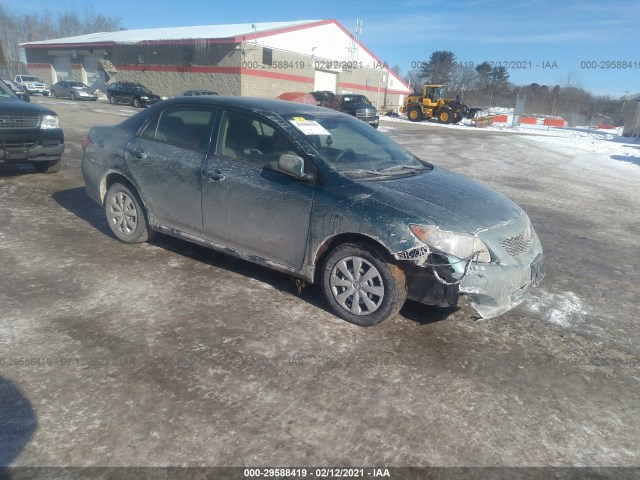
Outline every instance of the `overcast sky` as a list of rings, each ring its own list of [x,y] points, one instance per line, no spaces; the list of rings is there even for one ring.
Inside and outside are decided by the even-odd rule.
[[[640,92],[640,0],[520,0],[441,0],[347,1],[328,0],[314,1],[187,0],[180,2],[173,0],[113,0],[89,3],[85,0],[31,0],[23,2],[0,0],[5,10],[15,14],[32,13],[46,8],[53,14],[68,8],[81,13],[90,5],[94,12],[121,18],[123,27],[129,29],[235,23],[252,23],[335,18],[349,30],[355,32],[356,19],[362,20],[361,42],[389,66],[399,65],[403,75],[419,62],[427,59],[433,50],[452,50],[460,62],[476,65],[484,61],[508,66],[511,81],[517,84],[565,84],[569,78],[595,93],[619,95]]]

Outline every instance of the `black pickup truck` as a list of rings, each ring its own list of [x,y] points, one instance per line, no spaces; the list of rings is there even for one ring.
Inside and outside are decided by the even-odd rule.
[[[17,163],[28,162],[32,163],[37,171],[43,173],[58,172],[61,157],[65,147],[63,131],[60,127],[58,117],[54,111],[39,105],[25,102],[18,98],[14,92],[2,82],[0,82],[0,163],[7,162]]]
[[[366,96],[357,94],[339,94],[334,96],[332,108],[354,116],[367,123],[377,129],[379,125],[379,115],[375,106],[370,102]]]

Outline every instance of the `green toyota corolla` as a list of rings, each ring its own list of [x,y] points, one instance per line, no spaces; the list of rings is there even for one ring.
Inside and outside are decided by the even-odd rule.
[[[320,284],[330,310],[343,319],[359,325],[375,325],[397,313],[407,298],[430,305],[455,306],[464,295],[479,317],[489,318],[503,313],[520,303],[527,288],[540,282],[544,274],[541,245],[527,215],[516,204],[475,181],[420,160],[381,133],[353,117],[324,108],[282,101],[216,96],[179,97],[159,103],[115,126],[93,126],[83,144],[82,171],[89,196],[102,205],[114,236],[127,243],[145,242],[156,230],[291,274],[305,281]]]

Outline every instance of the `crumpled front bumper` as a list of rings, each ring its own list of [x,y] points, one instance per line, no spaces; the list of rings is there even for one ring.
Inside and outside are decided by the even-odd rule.
[[[506,266],[502,265],[488,265],[480,267],[476,270],[470,270],[469,274],[460,282],[459,291],[467,297],[469,306],[473,308],[480,318],[492,318],[500,315],[514,308],[524,300],[524,294],[530,286],[539,284],[544,276],[543,255],[541,251],[529,264],[523,264]]]
[[[459,284],[459,291],[466,296],[470,304],[481,318],[492,318],[507,312],[522,302],[526,291],[532,285],[538,285],[544,277],[544,260],[540,241],[527,216],[523,213],[519,218],[509,224],[479,232],[478,236],[491,250],[492,262],[487,264],[473,264]]]
[[[477,233],[478,237],[489,247],[492,258],[492,263],[482,263],[471,261],[468,265],[452,256],[449,260],[455,267],[454,277],[458,280],[445,283],[442,279],[438,288],[435,275],[426,275],[430,258],[428,246],[424,246],[408,252],[402,252],[394,256],[399,260],[408,260],[421,268],[407,270],[410,288],[409,298],[426,304],[439,305],[452,304],[458,295],[467,298],[462,303],[472,309],[472,315],[481,318],[490,318],[498,316],[514,308],[524,300],[524,294],[530,286],[539,284],[545,276],[544,259],[540,241],[527,216],[523,213],[519,218],[505,225],[501,225]]]

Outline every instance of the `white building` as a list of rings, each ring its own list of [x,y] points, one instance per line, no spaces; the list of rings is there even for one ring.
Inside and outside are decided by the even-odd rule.
[[[173,96],[190,89],[210,89],[222,94],[267,97],[275,97],[286,91],[308,92],[318,90],[329,90],[335,93],[362,93],[380,107],[396,108],[411,90],[385,63],[358,41],[356,37],[334,19],[302,21],[129,30],[91,34],[22,44],[30,72],[51,83],[64,78],[72,78],[101,88],[105,80],[134,81],[144,84],[160,95]]]

